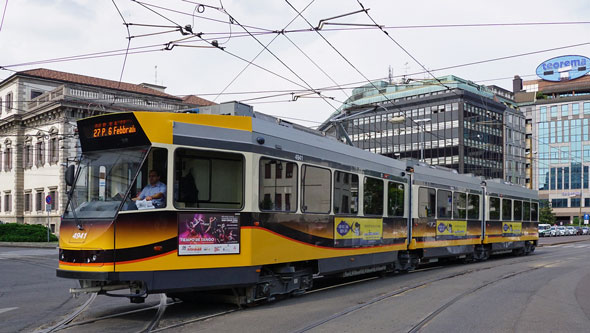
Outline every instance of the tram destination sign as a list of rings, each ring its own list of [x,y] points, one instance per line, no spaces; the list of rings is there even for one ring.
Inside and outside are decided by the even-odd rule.
[[[536,74],[543,80],[555,82],[573,80],[579,78],[590,72],[590,58],[579,55],[567,55],[565,56],[561,56],[549,59],[540,64],[536,69]]]
[[[78,128],[83,151],[109,149],[106,147],[116,148],[149,145],[150,142],[133,113],[120,113],[89,118],[78,121]]]

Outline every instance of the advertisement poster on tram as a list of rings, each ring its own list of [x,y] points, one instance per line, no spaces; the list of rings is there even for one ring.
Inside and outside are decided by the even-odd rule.
[[[240,254],[240,236],[239,217],[232,214],[183,213],[185,214],[179,214],[178,227],[178,255],[206,255],[229,254]]]
[[[374,218],[337,217],[334,221],[335,231],[334,229],[335,241],[335,245],[338,247],[361,246],[372,246],[381,244],[383,235],[383,220]]]
[[[504,222],[502,228],[502,232],[503,236],[520,236],[522,233],[522,223],[518,222]]]
[[[436,233],[437,239],[453,239],[462,238],[467,235],[467,221],[453,221],[437,220],[436,225]]]

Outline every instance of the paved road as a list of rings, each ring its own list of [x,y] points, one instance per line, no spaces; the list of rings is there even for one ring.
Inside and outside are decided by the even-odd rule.
[[[55,278],[55,270],[57,266],[57,249],[32,249],[0,247],[0,324],[0,332],[30,331],[42,324],[54,320],[54,316],[75,307],[78,302],[67,293],[68,289],[75,286],[75,281],[60,279]]]
[[[168,306],[159,325],[160,329],[177,324],[183,325],[165,330],[171,332],[318,332],[355,332],[359,331],[388,332],[407,332],[415,328],[425,332],[451,331],[456,332],[547,332],[554,331],[587,332],[590,325],[590,249],[590,237],[581,242],[539,247],[533,256],[521,257],[504,256],[481,263],[434,266],[407,274],[388,276],[312,293],[187,324],[182,323],[213,314],[235,309],[232,305],[203,303],[199,304],[178,303]],[[86,297],[72,300],[67,291],[77,282],[55,278],[56,250],[0,248],[0,332],[31,331],[57,321],[85,301]],[[100,296],[76,321],[80,322],[127,311],[141,311],[126,315],[71,327],[64,332],[136,332],[142,330],[155,316],[160,295],[153,295],[143,304],[131,304],[125,299]],[[572,236],[561,239],[577,240]]]

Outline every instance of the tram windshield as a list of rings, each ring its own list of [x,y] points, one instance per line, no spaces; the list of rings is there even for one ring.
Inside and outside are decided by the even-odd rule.
[[[135,148],[131,149],[106,150],[84,153],[81,160],[78,175],[70,205],[69,204],[63,218],[72,218],[76,217],[81,219],[98,218],[113,218],[117,211],[127,191],[132,184],[137,173],[148,150],[148,147]],[[71,210],[73,206],[75,210],[75,217]]]

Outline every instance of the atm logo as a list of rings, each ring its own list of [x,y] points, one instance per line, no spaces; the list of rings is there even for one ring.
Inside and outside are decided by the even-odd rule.
[[[566,56],[562,56],[549,59],[540,64],[537,68],[536,73],[541,79],[549,81],[556,81],[554,82],[573,80],[583,76],[589,72],[590,72],[590,58],[578,55],[570,55]]]

